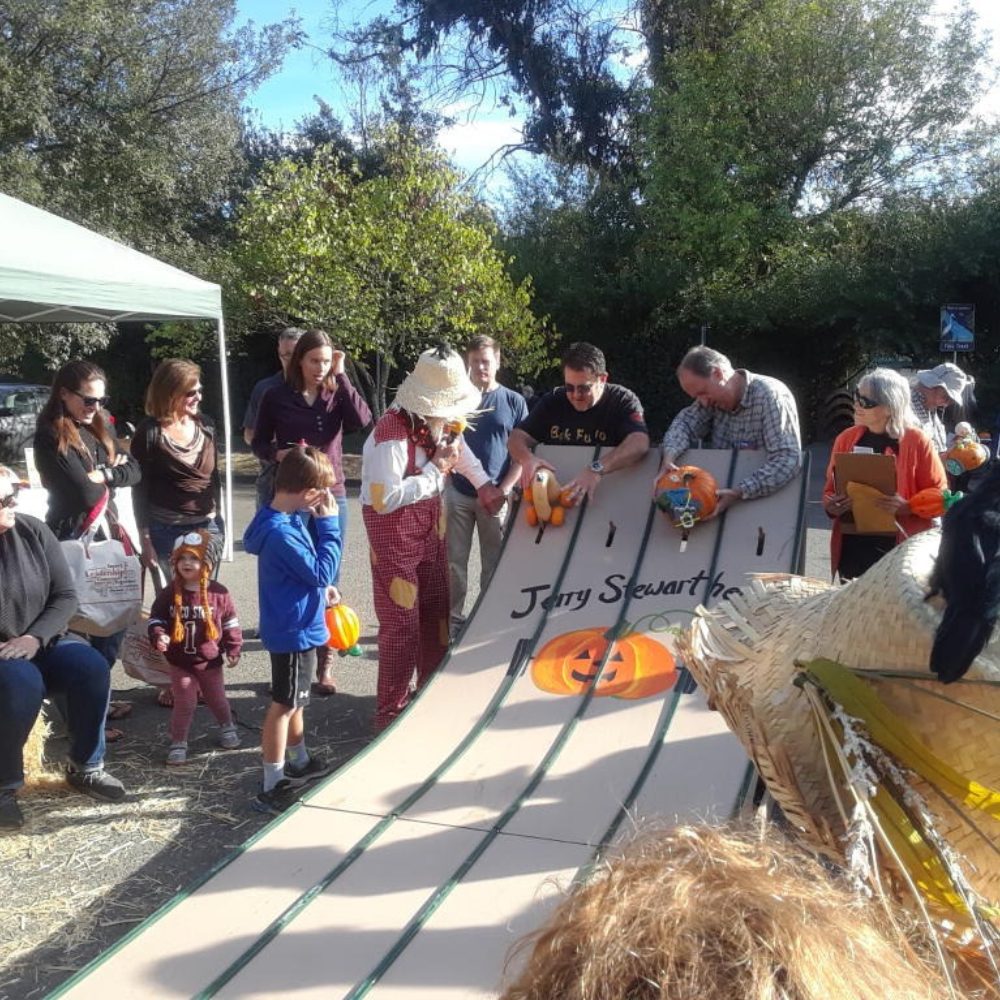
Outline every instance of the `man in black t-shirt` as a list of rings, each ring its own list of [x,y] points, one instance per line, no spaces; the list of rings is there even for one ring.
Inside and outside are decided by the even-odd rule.
[[[510,434],[508,449],[513,461],[522,465],[522,487],[527,489],[538,468],[553,468],[549,463],[533,455],[531,449],[536,443],[602,446],[600,458],[585,468],[566,486],[577,504],[586,496],[592,497],[602,476],[636,463],[645,455],[649,447],[649,437],[640,401],[632,391],[622,386],[609,383],[603,352],[589,343],[578,342],[570,345],[562,357],[564,385],[544,395],[528,416]]]

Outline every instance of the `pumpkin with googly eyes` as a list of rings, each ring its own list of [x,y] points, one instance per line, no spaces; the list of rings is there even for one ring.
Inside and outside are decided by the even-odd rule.
[[[545,644],[534,659],[531,670],[534,683],[540,690],[559,695],[580,695],[593,688],[594,697],[610,696],[631,700],[640,699],[670,689],[678,678],[673,654],[665,646],[643,633],[628,633],[612,641],[608,631],[597,627],[569,632],[555,637]]]

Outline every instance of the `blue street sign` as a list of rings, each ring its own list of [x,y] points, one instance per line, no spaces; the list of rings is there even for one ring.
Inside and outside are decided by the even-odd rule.
[[[971,304],[949,304],[941,307],[940,320],[940,352],[968,352],[974,350],[975,334],[975,306]]]

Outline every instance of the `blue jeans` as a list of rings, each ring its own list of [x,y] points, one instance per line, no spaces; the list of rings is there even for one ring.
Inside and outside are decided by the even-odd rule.
[[[66,708],[66,721],[70,734],[70,760],[79,770],[92,771],[102,767],[105,752],[104,727],[110,694],[110,675],[104,656],[85,642],[62,638],[56,644],[40,651],[33,660],[17,659],[4,661],[0,667],[0,789],[18,788],[24,783],[23,750],[46,695],[60,696]]]
[[[212,576],[217,579],[218,571],[218,561],[221,556],[223,536],[222,523],[220,517],[213,518],[187,525],[176,525],[150,520],[147,526],[152,544],[166,579],[170,580],[172,575],[170,563],[170,556],[176,539],[189,531],[204,529],[218,541],[218,550]]]
[[[102,654],[106,661],[109,669],[113,667],[118,657],[123,640],[127,630],[122,630],[107,636],[88,636],[91,645]]]

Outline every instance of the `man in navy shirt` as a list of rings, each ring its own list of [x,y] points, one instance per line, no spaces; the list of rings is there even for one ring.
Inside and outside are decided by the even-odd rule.
[[[294,352],[297,343],[305,331],[296,327],[286,327],[279,335],[277,347],[278,358],[281,364],[281,371],[260,380],[253,386],[243,421],[243,436],[247,445],[252,444],[260,404],[267,391],[285,381],[288,364]],[[261,462],[261,471],[257,483],[257,509],[269,502],[273,488],[273,482],[270,466],[274,464]]]
[[[470,342],[465,353],[470,379],[483,393],[480,412],[464,433],[465,443],[479,460],[492,480],[507,496],[518,479],[521,467],[508,459],[507,441],[512,428],[528,415],[528,407],[522,395],[499,384],[496,379],[500,361],[500,349],[496,341],[487,336],[476,336]],[[492,574],[498,558],[504,525],[509,507],[507,503],[495,514],[491,514],[477,501],[477,492],[463,476],[453,473],[448,479],[444,494],[447,512],[447,539],[450,584],[451,632],[453,638],[463,623],[463,612],[467,591],[468,562],[474,530],[478,532],[481,561],[481,586]]]
[[[568,347],[562,357],[564,385],[544,395],[525,420],[510,433],[508,448],[512,461],[520,464],[522,485],[527,490],[538,468],[553,468],[548,462],[532,454],[534,444],[600,445],[602,449],[599,458],[582,469],[565,487],[576,505],[587,495],[592,498],[602,477],[640,461],[649,449],[649,437],[641,404],[636,394],[623,386],[609,383],[604,354],[599,348],[586,342],[575,342]]]

